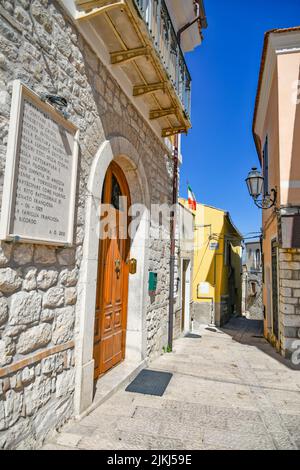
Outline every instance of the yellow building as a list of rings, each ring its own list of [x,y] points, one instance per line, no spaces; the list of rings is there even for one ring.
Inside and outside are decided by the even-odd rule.
[[[197,204],[195,215],[194,258],[193,293],[194,310],[193,317],[195,330],[201,324],[214,324],[219,326],[225,323],[232,314],[241,314],[241,276],[242,236],[234,225],[228,212],[202,204]],[[181,200],[183,204],[188,205],[187,200]]]

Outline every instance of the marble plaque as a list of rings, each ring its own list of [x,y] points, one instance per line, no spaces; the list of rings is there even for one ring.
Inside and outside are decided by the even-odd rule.
[[[73,233],[78,152],[78,129],[51,106],[44,102],[36,95],[18,81],[15,81],[13,91],[10,127],[1,215],[1,238],[38,243],[46,243],[54,245],[70,245],[73,241]]]

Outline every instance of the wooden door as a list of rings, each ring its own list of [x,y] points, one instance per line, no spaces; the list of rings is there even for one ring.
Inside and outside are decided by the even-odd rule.
[[[124,175],[118,164],[112,163],[107,171],[102,196],[102,204],[107,204],[110,210],[110,223],[102,226],[102,239],[100,238],[95,320],[94,347],[95,379],[122,361],[125,357],[125,352],[127,317],[128,285],[129,270],[127,261],[129,256],[129,238],[121,236],[122,232],[128,234],[128,221],[126,204],[120,204],[120,197],[126,197],[128,208],[130,204],[129,189]],[[107,213],[102,213],[102,221],[107,219]],[[103,232],[107,234],[103,240]]]

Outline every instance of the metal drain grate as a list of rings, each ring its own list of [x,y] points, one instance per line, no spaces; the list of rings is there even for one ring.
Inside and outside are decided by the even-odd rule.
[[[131,384],[129,384],[125,390],[128,392],[144,394],[149,395],[159,396],[163,396],[164,393],[173,375],[170,373],[154,371],[146,369],[141,371]]]
[[[189,333],[188,332],[185,336],[185,338],[197,339],[201,338],[201,336],[197,334]]]

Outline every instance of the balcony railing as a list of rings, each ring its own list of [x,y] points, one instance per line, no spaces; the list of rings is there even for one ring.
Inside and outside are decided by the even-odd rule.
[[[191,77],[185,61],[183,53],[177,38],[175,30],[166,5],[164,0],[133,0],[142,18],[147,26],[155,48],[181,102],[184,110],[188,118],[190,118],[191,110]]]

